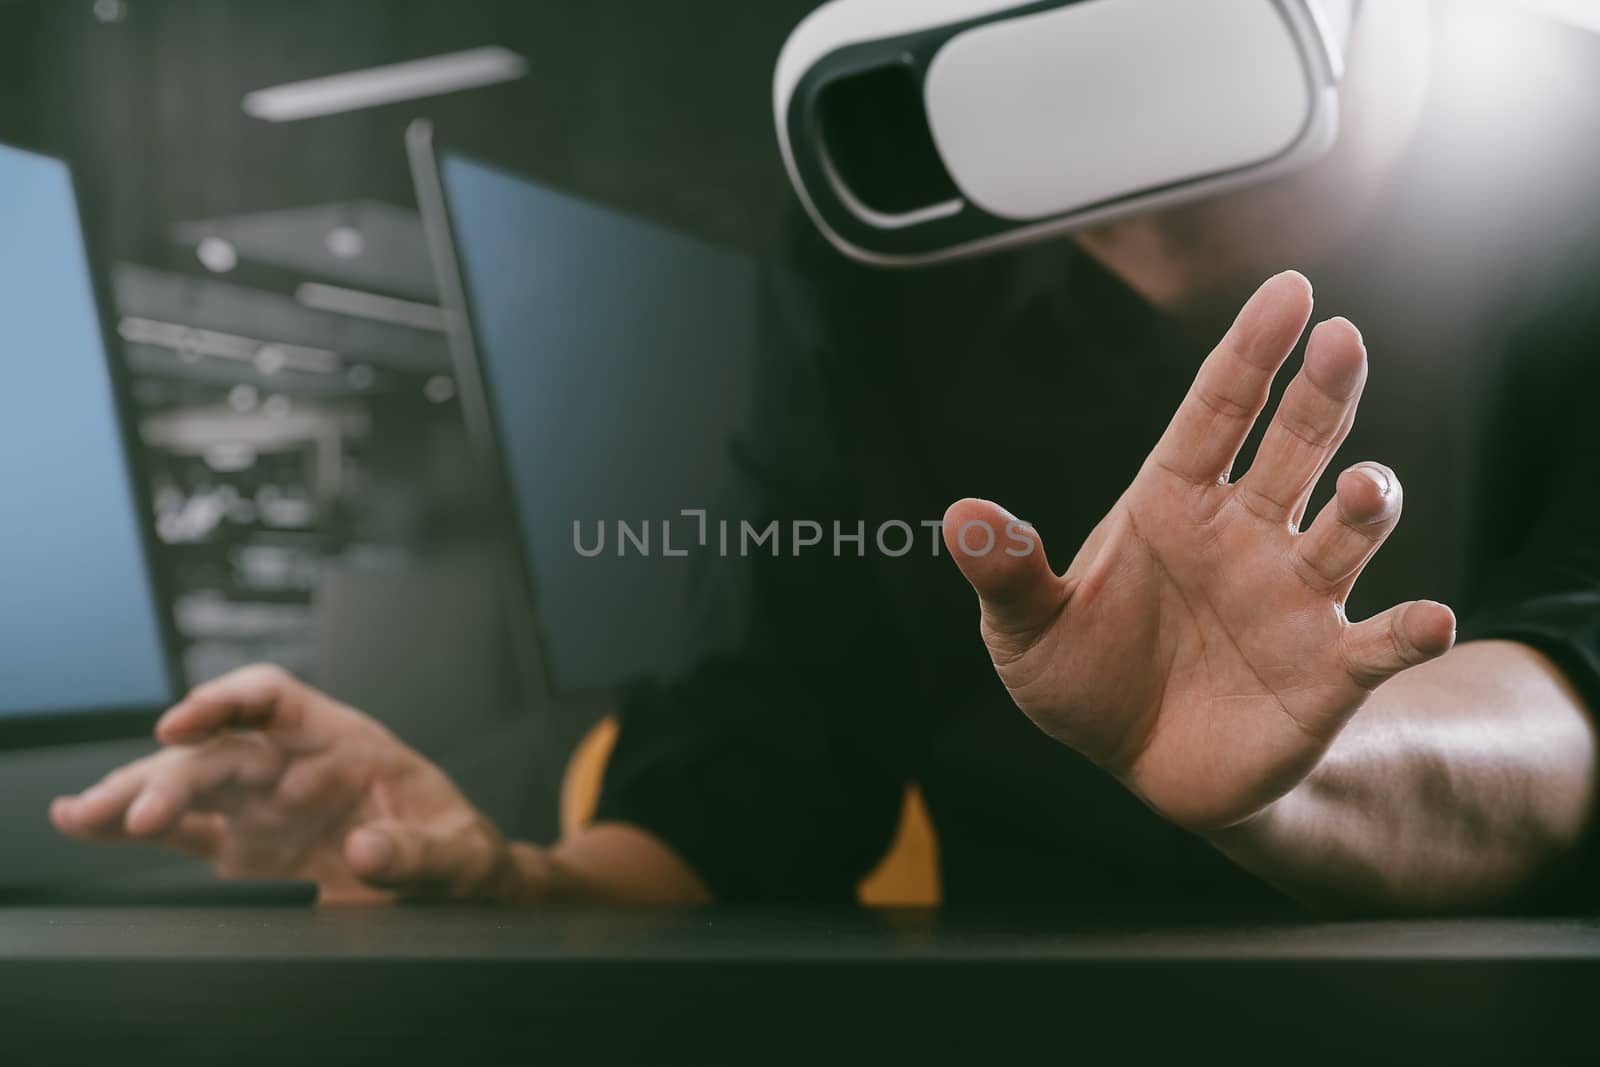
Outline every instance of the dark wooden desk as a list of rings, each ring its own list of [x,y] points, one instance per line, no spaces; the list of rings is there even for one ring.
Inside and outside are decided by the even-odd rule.
[[[1397,1063],[1424,1051],[1435,1062],[1593,1061],[1600,1033],[1600,920],[1422,922],[1120,929],[898,913],[832,916],[550,914],[442,909],[70,909],[0,908],[0,1064],[62,1060],[116,1064],[155,1062],[294,1063],[328,1061],[557,1064],[614,1062],[983,1063],[1213,1062],[1220,1053],[1235,1061]]]

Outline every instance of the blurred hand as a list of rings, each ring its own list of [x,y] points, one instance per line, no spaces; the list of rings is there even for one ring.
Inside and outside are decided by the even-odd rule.
[[[277,667],[254,665],[199,687],[162,717],[156,729],[163,750],[118,769],[80,795],[57,798],[49,809],[52,821],[63,833],[91,841],[137,840],[156,843],[208,860],[223,877],[315,880],[322,900],[378,900],[399,895],[494,901],[538,899],[542,856],[528,845],[509,846],[494,826],[471,805],[445,774],[367,716],[302,684]]]
[[[1360,463],[1339,475],[1336,497],[1303,533],[1298,530],[1314,487],[1351,427],[1368,368],[1362,338],[1349,322],[1335,318],[1312,331],[1303,367],[1289,386],[1249,471],[1235,482],[1228,479],[1237,454],[1266,403],[1271,381],[1298,341],[1312,313],[1310,286],[1293,272],[1270,279],[1250,300],[1223,342],[1207,359],[1171,424],[1133,482],[1060,576],[1051,570],[1036,532],[1020,529],[980,556],[986,537],[972,522],[1003,532],[1015,519],[992,503],[964,499],[946,513],[945,534],[951,553],[980,597],[982,636],[1001,678],[1019,707],[1044,731],[1107,769],[1168,820],[1200,832],[1243,822],[1302,781],[1374,687],[1401,671],[1443,654],[1454,641],[1454,616],[1440,603],[1412,601],[1357,624],[1346,621],[1342,606],[1359,574],[1399,520],[1402,488],[1392,472],[1377,464]]]

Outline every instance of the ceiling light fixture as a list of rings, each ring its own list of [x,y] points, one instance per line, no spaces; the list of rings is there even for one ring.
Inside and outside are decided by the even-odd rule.
[[[298,302],[307,308],[438,333],[448,332],[448,313],[435,305],[401,299],[315,282],[307,282],[298,286],[295,296]]]
[[[360,257],[366,248],[366,240],[360,229],[343,224],[334,228],[326,235],[324,243],[330,254],[339,259],[348,260]]]
[[[206,236],[196,245],[196,255],[201,264],[209,271],[216,273],[228,273],[237,267],[239,259],[235,246],[224,238],[213,236]]]
[[[490,46],[276,86],[251,92],[243,99],[243,109],[251,116],[271,122],[296,121],[476,88],[519,79],[528,72],[527,60],[513,51],[497,46]]]
[[[275,371],[285,370],[305,373],[333,373],[341,368],[340,356],[331,350],[277,342],[266,342],[230,333],[129,316],[118,322],[118,334],[128,343],[168,349],[176,352],[255,364],[259,370],[264,353]]]
[[[125,0],[95,0],[92,9],[95,19],[104,24],[112,24],[124,21],[127,15],[127,6]]]

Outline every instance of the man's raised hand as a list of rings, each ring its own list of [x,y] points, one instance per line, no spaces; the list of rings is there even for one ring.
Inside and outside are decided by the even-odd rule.
[[[1300,528],[1312,491],[1351,427],[1367,373],[1366,349],[1356,328],[1341,318],[1322,323],[1311,333],[1303,366],[1287,389],[1248,473],[1230,481],[1234,460],[1266,404],[1272,379],[1295,347],[1312,313],[1311,288],[1293,272],[1273,277],[1251,298],[1220,345],[1209,355],[1169,426],[1126,492],[1089,536],[1063,575],[1053,572],[1034,533],[1032,552],[967,552],[961,532],[978,522],[1000,531],[1016,520],[993,503],[968,498],[951,506],[944,521],[947,546],[980,598],[982,637],[1015,703],[1044,731],[1101,765],[1169,820],[1200,832],[1240,823],[1300,783],[1377,684],[1450,649],[1455,617],[1445,605],[1423,600],[1399,605],[1363,622],[1349,623],[1342,607],[1360,573],[1400,518],[1402,492],[1394,473],[1377,463],[1359,463],[1339,475],[1336,495],[1305,531]]]

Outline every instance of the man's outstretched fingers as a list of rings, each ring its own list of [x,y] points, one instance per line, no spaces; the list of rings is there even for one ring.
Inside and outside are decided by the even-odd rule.
[[[50,822],[60,833],[79,840],[100,842],[125,840],[126,836],[121,819],[89,819],[80,810],[78,798],[73,796],[60,796],[52,800],[48,808]]]
[[[151,776],[138,796],[129,804],[124,823],[130,837],[147,840],[160,838],[172,831],[185,815],[194,811],[210,811],[228,807],[228,795],[237,788],[262,789],[276,782],[284,767],[284,754],[258,736],[245,734],[222,735],[199,747],[169,748],[158,756],[159,772]]]
[[[943,531],[946,547],[980,599],[989,628],[1025,640],[1057,618],[1067,599],[1067,583],[1052,571],[1037,532],[993,502],[966,498],[950,506],[944,518]]]
[[[1402,671],[1443,655],[1453,646],[1455,638],[1455,616],[1449,607],[1433,601],[1414,601],[1390,609],[1373,618],[1346,627],[1342,636],[1344,659],[1349,676],[1361,688],[1370,690]]]
[[[1400,520],[1403,497],[1401,486],[1393,471],[1379,464],[1363,463],[1345,470],[1338,479],[1335,498],[1325,506],[1309,530],[1294,541],[1292,551],[1297,554],[1302,575],[1315,589],[1345,598],[1359,574]]]
[[[87,840],[113,840],[125,837],[123,821],[128,806],[140,793],[156,768],[157,755],[142,759],[112,772],[93,786],[79,794],[57,797],[50,805],[50,818],[56,828],[67,835]]]
[[[1287,388],[1248,473],[1239,479],[1238,490],[1242,502],[1257,514],[1277,524],[1287,524],[1303,513],[1305,504],[1336,450],[1349,432],[1367,375],[1366,349],[1358,330],[1343,318],[1323,322],[1311,333],[1303,366]]]
[[[296,714],[299,705],[292,691],[297,684],[288,673],[273,665],[259,664],[245,667],[198,686],[162,716],[156,727],[157,738],[165,744],[196,743],[223,729],[264,728]]]
[[[1310,284],[1301,274],[1290,271],[1268,279],[1247,303],[1224,339],[1203,363],[1185,399],[1150,457],[1158,467],[1196,484],[1213,483],[1224,479],[1266,402],[1273,377],[1297,343],[1311,315],[1313,302]]]

